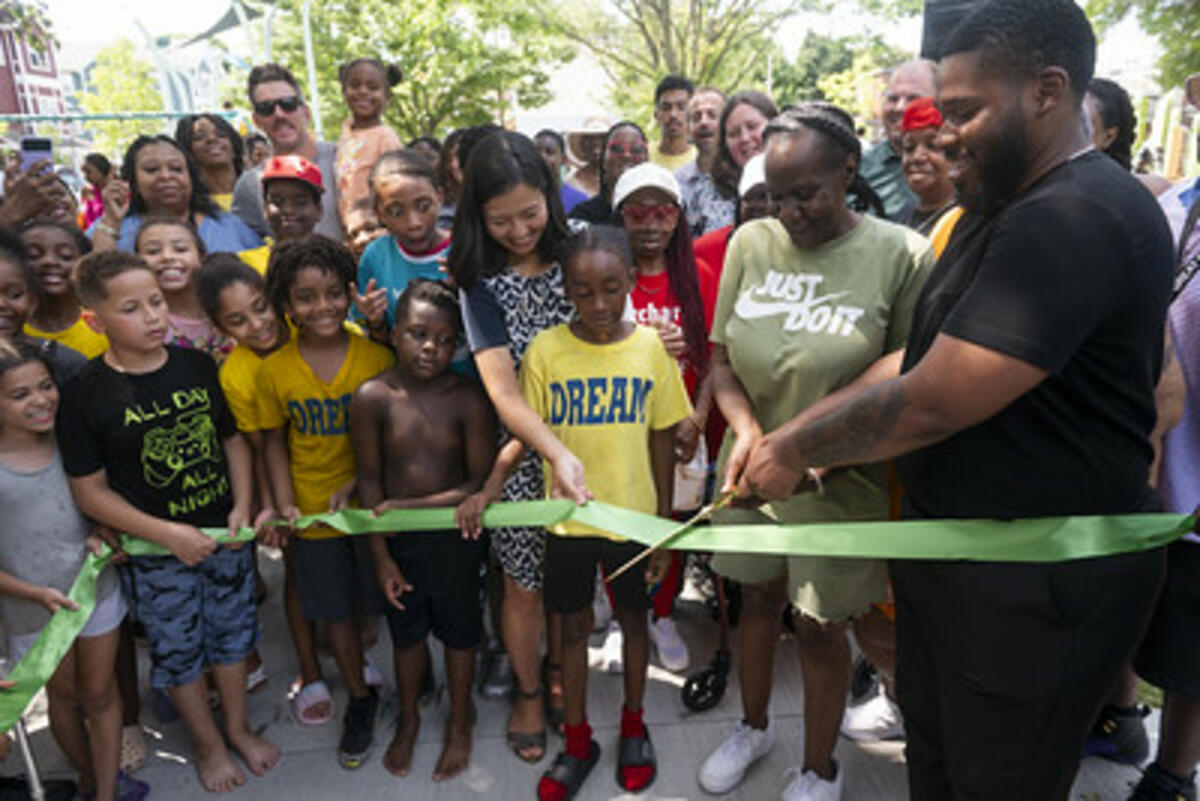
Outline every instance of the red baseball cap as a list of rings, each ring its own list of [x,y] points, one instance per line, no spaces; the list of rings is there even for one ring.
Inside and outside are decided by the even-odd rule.
[[[943,120],[931,97],[923,97],[914,100],[907,104],[903,115],[902,128],[904,132],[929,128],[941,128]]]
[[[294,155],[272,156],[265,164],[261,180],[264,185],[270,180],[281,179],[291,179],[303,181],[316,189],[321,194],[324,190],[322,176],[319,167],[302,156]]]

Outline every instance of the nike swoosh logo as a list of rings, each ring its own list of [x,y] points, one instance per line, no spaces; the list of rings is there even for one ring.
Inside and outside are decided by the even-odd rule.
[[[800,302],[784,301],[772,301],[764,302],[756,300],[751,296],[758,290],[756,288],[744,292],[738,299],[735,305],[735,313],[744,319],[754,319],[783,314],[798,316],[827,303],[848,294],[847,290]]]

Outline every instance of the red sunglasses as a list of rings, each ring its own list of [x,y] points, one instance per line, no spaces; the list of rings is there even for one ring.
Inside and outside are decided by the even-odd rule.
[[[626,221],[637,224],[643,223],[652,218],[657,222],[663,223],[675,220],[679,214],[679,207],[673,204],[657,205],[628,204],[621,207],[621,212]]]

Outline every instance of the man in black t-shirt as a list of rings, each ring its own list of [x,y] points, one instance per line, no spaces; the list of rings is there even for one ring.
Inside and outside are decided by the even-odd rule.
[[[740,491],[773,498],[793,492],[808,470],[896,458],[912,516],[933,518],[1107,515],[1151,510],[1156,502],[1147,485],[1155,411],[1153,392],[1162,363],[1163,324],[1173,275],[1170,232],[1154,200],[1133,179],[1087,145],[1079,125],[1080,105],[1093,71],[1096,39],[1074,0],[992,0],[967,17],[949,37],[939,68],[937,101],[945,119],[941,140],[951,153],[951,174],[970,213],[960,222],[918,301],[900,376],[879,366],[863,376],[864,390],[840,409],[808,424],[800,417],[763,438],[748,458]],[[897,607],[898,691],[907,731],[910,795],[915,799],[1066,799],[1089,726],[1145,628],[1163,578],[1163,548],[1150,551],[1062,563],[893,562],[892,571]]]

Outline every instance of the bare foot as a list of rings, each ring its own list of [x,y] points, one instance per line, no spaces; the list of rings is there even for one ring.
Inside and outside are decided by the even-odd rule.
[[[392,774],[399,777],[407,776],[410,769],[417,736],[420,726],[420,717],[415,715],[410,718],[405,717],[398,721],[395,734],[383,758],[383,766]]]
[[[210,792],[221,793],[229,792],[244,784],[246,780],[245,775],[232,759],[227,749],[222,745],[206,753],[196,750],[196,768],[199,780],[204,788]]]
[[[468,767],[472,745],[472,727],[466,723],[457,724],[448,720],[444,736],[444,748],[435,768],[432,778],[436,782],[446,781],[453,778]]]
[[[280,751],[276,745],[247,731],[237,736],[230,735],[230,742],[240,755],[251,772],[256,776],[260,776],[276,765],[280,757]]]

